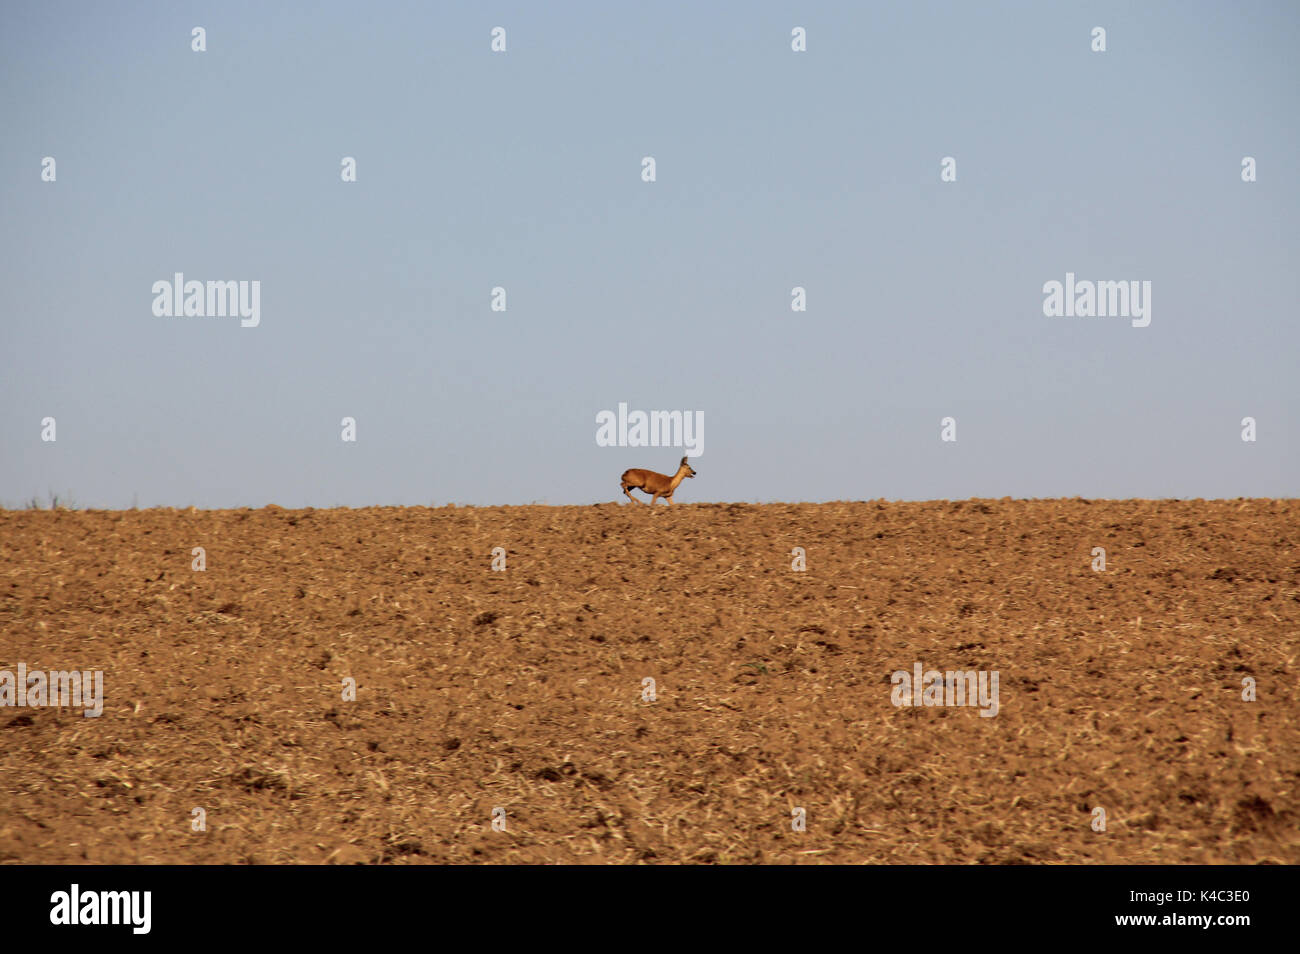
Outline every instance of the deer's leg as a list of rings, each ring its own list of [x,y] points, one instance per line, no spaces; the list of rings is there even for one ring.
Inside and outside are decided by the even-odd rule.
[[[623,491],[630,501],[634,503],[640,503],[631,495],[631,486],[627,483],[622,484]]]

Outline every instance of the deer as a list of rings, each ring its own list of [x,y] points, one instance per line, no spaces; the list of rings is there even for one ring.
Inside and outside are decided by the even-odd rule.
[[[629,500],[641,504],[631,494],[631,489],[638,489],[652,496],[649,505],[653,505],[659,497],[663,497],[672,506],[674,492],[685,478],[694,478],[697,472],[689,466],[687,457],[683,457],[677,471],[671,478],[663,474],[643,469],[629,469],[622,474],[621,481],[622,490]]]

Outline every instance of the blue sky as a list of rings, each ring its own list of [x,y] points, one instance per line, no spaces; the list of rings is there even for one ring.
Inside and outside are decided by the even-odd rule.
[[[174,4],[6,3],[0,10],[0,303],[0,500],[11,507],[53,490],[84,507],[579,503],[619,500],[618,475],[629,466],[672,471],[680,448],[596,446],[596,413],[628,406],[703,413],[706,446],[677,502],[998,497],[1295,497],[1300,490],[1299,233],[1300,5],[1291,3],[947,4]],[[1082,279],[1152,282],[1152,322],[1044,316],[1042,285],[1070,272]],[[179,272],[195,280],[259,280],[262,321],[154,317],[152,285]],[[356,157],[357,182],[340,181],[342,157]],[[957,441],[940,441],[940,419],[957,419]],[[1258,182],[1241,181],[1242,157],[1256,158]],[[793,27],[807,28],[807,52],[790,50]],[[506,28],[507,52],[490,51],[494,26]],[[939,181],[945,156],[957,159],[957,181]],[[341,418],[356,418],[357,441],[341,441]],[[793,287],[807,289],[807,312],[791,311]],[[194,26],[206,28],[207,52],[190,50]],[[1090,50],[1094,26],[1106,28],[1107,52]],[[1244,416],[1257,419],[1257,441],[1240,440]],[[655,157],[657,181],[641,181],[642,157]],[[493,287],[506,288],[507,311],[490,310]],[[40,440],[44,417],[57,419],[57,441]],[[57,181],[41,181],[44,156],[56,159]]]

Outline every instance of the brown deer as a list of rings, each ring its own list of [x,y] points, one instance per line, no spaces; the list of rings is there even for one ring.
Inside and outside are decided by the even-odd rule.
[[[683,456],[677,471],[671,478],[663,474],[643,469],[629,469],[622,474],[621,481],[622,490],[631,501],[639,503],[631,494],[631,489],[638,489],[652,496],[649,505],[653,505],[661,495],[671,506],[674,492],[685,478],[694,478],[696,473],[687,462],[687,458]]]

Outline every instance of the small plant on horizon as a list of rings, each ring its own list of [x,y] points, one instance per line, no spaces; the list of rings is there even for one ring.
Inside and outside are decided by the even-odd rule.
[[[70,497],[62,497],[49,490],[48,495],[48,506],[44,506],[38,496],[30,497],[23,508],[29,510],[76,510],[77,506],[75,500]]]

